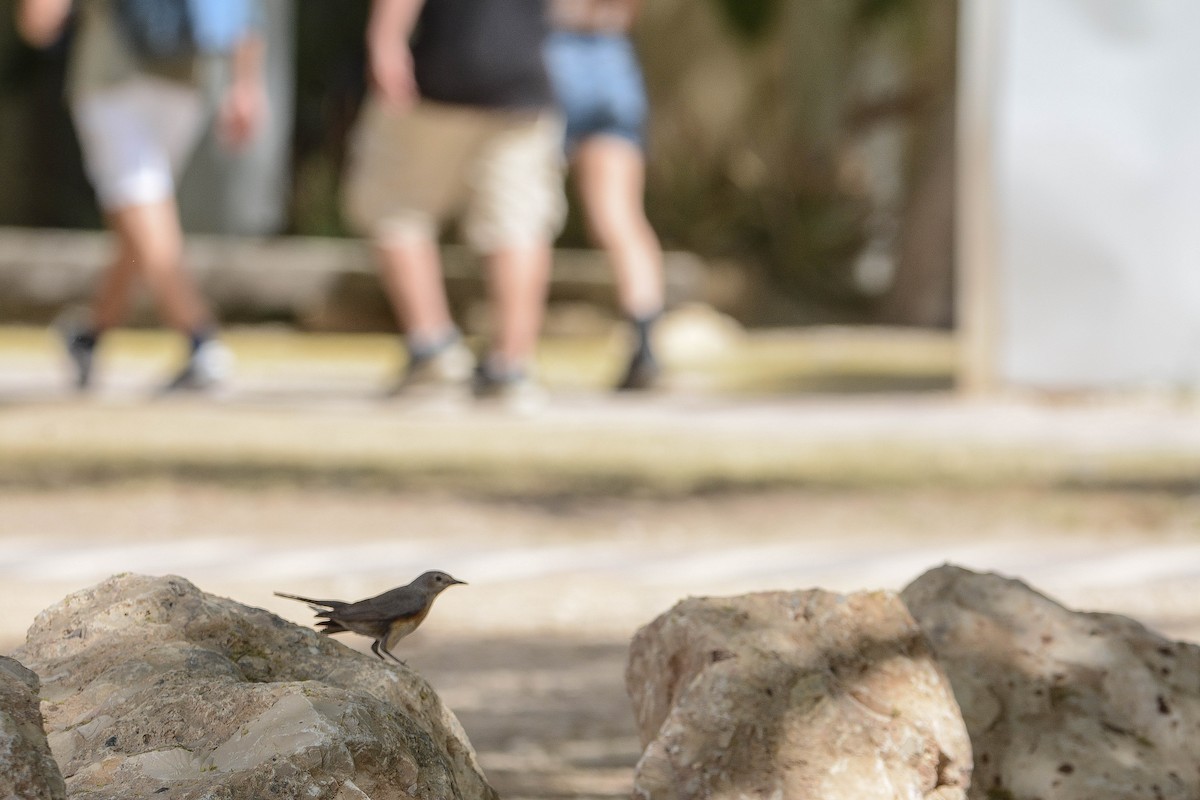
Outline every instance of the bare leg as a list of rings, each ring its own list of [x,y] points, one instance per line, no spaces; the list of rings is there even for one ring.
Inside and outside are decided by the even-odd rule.
[[[390,389],[389,394],[441,398],[448,392],[455,396],[466,386],[474,364],[474,358],[464,345],[452,318],[444,285],[440,252],[435,240],[426,236],[411,236],[377,243],[376,248],[381,278],[398,324],[404,332],[408,359],[400,381]]]
[[[520,369],[532,363],[535,353],[543,319],[552,257],[549,242],[537,242],[524,245],[509,246],[496,251],[489,256],[488,263],[491,294],[496,327],[491,346],[491,356],[499,360],[504,369]]]
[[[440,256],[436,242],[423,237],[377,245],[380,271],[384,286],[398,322],[408,336],[432,341],[452,330],[453,324],[444,287]]]
[[[609,254],[615,273],[620,307],[628,316],[636,318],[656,314],[663,308],[662,252],[660,244],[644,213],[644,161],[640,149],[631,142],[617,136],[594,136],[579,144],[574,157],[577,184],[591,232],[598,245]]]
[[[126,318],[134,284],[138,276],[134,258],[119,244],[113,261],[102,273],[93,293],[91,313],[91,323],[97,333],[119,326]]]
[[[223,350],[207,349],[202,364],[198,358],[201,345],[209,340],[214,325],[212,316],[190,275],[183,267],[183,236],[174,199],[122,207],[107,213],[107,222],[116,239],[116,252],[113,260],[100,276],[93,294],[90,317],[86,323],[68,323],[64,329],[67,351],[75,366],[77,388],[86,389],[90,383],[94,354],[98,339],[104,332],[121,324],[126,318],[134,284],[139,278],[145,282],[162,320],[189,338],[193,349],[183,372],[168,384],[169,391],[179,388],[204,388],[212,385],[228,371],[228,357]]]
[[[589,226],[596,241],[609,255],[616,279],[619,306],[631,322],[634,340],[628,365],[617,385],[618,390],[649,389],[658,382],[660,370],[652,348],[652,328],[664,305],[663,268],[661,246],[644,213],[644,160],[639,148],[622,137],[602,135],[589,138],[578,146],[575,156],[576,178]]]
[[[99,331],[120,323],[126,312],[129,290],[135,276],[144,281],[163,320],[170,326],[189,335],[213,326],[212,316],[191,277],[182,265],[183,237],[175,201],[171,200],[130,206],[110,212],[106,218],[118,241],[118,258],[101,279],[93,303],[94,323]]]

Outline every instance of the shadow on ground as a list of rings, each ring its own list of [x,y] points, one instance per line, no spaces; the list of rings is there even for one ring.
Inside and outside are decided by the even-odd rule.
[[[631,709],[623,684],[628,645],[624,642],[532,636],[448,639],[431,635],[409,650],[406,661],[430,680],[445,702],[454,710],[476,750],[490,783],[505,800],[568,798],[625,798],[631,794],[633,767],[641,753]]]

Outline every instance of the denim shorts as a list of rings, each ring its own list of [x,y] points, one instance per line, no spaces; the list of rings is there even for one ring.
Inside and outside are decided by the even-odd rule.
[[[549,37],[546,47],[546,59],[554,90],[566,119],[566,150],[568,155],[581,140],[594,135],[612,135],[627,139],[639,147],[644,147],[644,130],[647,114],[647,100],[641,71],[631,42],[624,34],[556,32]]]

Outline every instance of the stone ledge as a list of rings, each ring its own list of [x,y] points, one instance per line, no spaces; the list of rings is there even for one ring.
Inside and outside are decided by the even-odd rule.
[[[222,319],[231,322],[282,321],[313,330],[391,330],[394,325],[375,272],[369,245],[362,240],[307,237],[262,238],[190,235],[187,244],[187,262]],[[66,306],[86,301],[94,279],[111,252],[111,242],[104,232],[0,227],[0,320],[45,323]],[[550,299],[555,303],[585,302],[613,306],[613,280],[606,259],[599,251],[556,249]],[[462,246],[448,245],[443,248],[444,266],[451,302],[457,314],[484,296],[484,276],[476,257]],[[667,296],[672,304],[702,299],[706,269],[700,259],[689,252],[666,253]]]

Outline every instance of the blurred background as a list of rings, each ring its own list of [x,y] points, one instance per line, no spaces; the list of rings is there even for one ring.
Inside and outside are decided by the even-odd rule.
[[[724,279],[711,299],[749,325],[875,321],[943,327],[951,322],[955,4],[925,0],[875,0],[838,4],[787,3],[776,0],[666,0],[647,4],[636,32],[652,104],[647,210],[667,249],[692,252]],[[363,32],[368,0],[328,3],[268,0],[274,130],[234,166],[209,149],[194,167],[183,192],[184,215],[193,231],[270,235],[346,236],[337,201],[347,135],[364,91]],[[38,54],[17,43],[10,13],[4,13],[0,30],[0,225],[93,229],[99,222],[60,97],[66,48]],[[587,245],[577,213],[560,243],[567,248]]]
[[[1192,221],[1200,204],[1199,108],[1180,68],[1196,61],[1185,31],[1199,14],[1186,3],[1076,0],[969,5],[923,0],[867,0],[818,4],[765,0],[659,0],[646,4],[635,32],[651,102],[647,203],[649,217],[667,249],[669,298],[675,307],[696,302],[754,330],[835,324],[899,326],[955,334],[954,381],[968,389],[1193,391],[1200,379],[1200,279],[1192,267],[1200,253]],[[235,323],[282,322],[309,331],[390,331],[394,327],[369,260],[338,213],[347,136],[365,91],[362,34],[369,2],[325,3],[266,0],[272,126],[249,151],[231,159],[210,140],[195,160],[182,190],[183,215],[191,232],[242,235],[216,254],[198,244],[191,260],[224,319]],[[8,321],[42,323],[85,295],[96,256],[84,237],[20,238],[13,230],[96,229],[99,221],[61,97],[66,46],[36,53],[20,44],[6,12],[0,16],[0,268],[5,283],[0,312]],[[548,333],[598,333],[613,318],[612,284],[604,262],[592,253],[575,203],[556,262]],[[482,328],[478,272],[449,236],[447,258],[452,301],[469,330]]]

